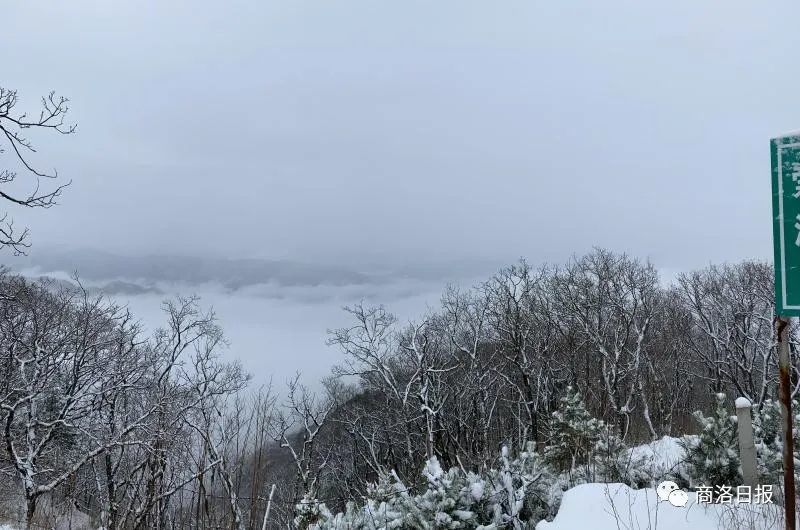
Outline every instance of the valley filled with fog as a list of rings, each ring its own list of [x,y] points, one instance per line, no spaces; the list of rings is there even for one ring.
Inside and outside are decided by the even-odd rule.
[[[10,261],[13,270],[33,280],[43,277],[74,283],[76,276],[88,292],[101,293],[120,304],[127,305],[148,333],[166,323],[162,303],[175,296],[199,296],[201,307],[214,311],[229,343],[224,356],[229,360],[239,360],[252,377],[254,386],[273,384],[278,391],[299,371],[305,384],[315,387],[341,357],[337,349],[326,345],[329,330],[353,324],[343,308],[362,301],[366,304],[383,305],[403,322],[417,319],[437,305],[445,287],[451,284],[467,287],[487,279],[497,267],[487,262],[441,264],[394,270],[373,266],[367,271],[340,267],[305,264],[301,262],[164,256],[129,257],[94,251],[48,251],[37,249],[29,255]]]

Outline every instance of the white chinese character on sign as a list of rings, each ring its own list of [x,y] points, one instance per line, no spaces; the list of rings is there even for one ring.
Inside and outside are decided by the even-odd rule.
[[[800,196],[800,163],[792,163],[792,180],[794,184],[795,190],[793,197],[798,199]]]
[[[752,500],[752,494],[750,486],[737,486],[737,501],[740,503],[749,504]]]
[[[696,504],[709,504],[713,502],[712,489],[710,486],[698,486],[696,490]]]
[[[795,246],[800,246],[800,215],[799,213],[796,217],[796,221],[794,225],[795,229],[799,230],[798,231],[795,244],[797,245]]]
[[[772,504],[773,485],[760,485],[756,487],[754,498],[754,502],[757,504]]]
[[[721,504],[730,504],[733,499],[732,491],[732,487],[723,485],[721,486],[717,486],[717,502]]]

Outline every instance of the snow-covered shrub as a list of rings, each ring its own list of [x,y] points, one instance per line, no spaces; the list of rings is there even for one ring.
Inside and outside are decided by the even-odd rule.
[[[493,522],[501,528],[519,521],[536,521],[554,514],[560,497],[554,499],[551,493],[554,477],[543,461],[540,455],[535,452],[535,443],[529,443],[524,451],[515,459],[510,459],[507,446],[502,448],[499,465],[488,473],[488,482],[492,485],[491,500],[493,515]]]
[[[741,481],[740,459],[738,446],[737,417],[729,416],[724,403],[725,396],[719,393],[713,417],[706,417],[699,412],[694,413],[703,429],[699,436],[685,437],[682,444],[686,450],[689,475],[693,484],[716,485],[738,485]],[[756,459],[760,483],[782,485],[783,467],[782,453],[783,445],[781,433],[782,423],[780,403],[769,398],[761,404],[760,409],[753,409],[752,414],[754,440],[756,449]],[[800,473],[800,440],[795,436],[795,467]],[[795,422],[800,421],[800,415],[796,415]],[[798,403],[794,400],[793,406],[798,408]]]
[[[407,522],[416,516],[416,509],[405,487],[395,473],[381,475],[378,482],[368,487],[367,498],[363,506],[359,506],[354,502],[347,502],[345,511],[337,514],[310,527],[314,529],[337,530],[357,530],[400,529],[408,527]]]
[[[407,528],[427,528],[426,523],[434,522],[436,528],[473,528],[479,525],[479,521],[487,518],[480,513],[485,505],[482,496],[473,495],[473,493],[482,493],[482,479],[476,475],[464,473],[460,468],[453,468],[444,472],[437,459],[433,457],[426,464],[423,473],[427,480],[427,489],[414,499],[415,510]]]
[[[331,519],[331,514],[324,503],[319,502],[313,493],[307,493],[303,498],[296,506],[294,524],[296,529],[303,530],[317,527],[317,525],[322,525]]]
[[[444,471],[435,456],[424,465],[423,474],[426,480],[425,489],[416,495],[411,495],[395,474],[383,475],[378,483],[370,487],[363,504],[358,508],[355,503],[348,503],[344,512],[334,515],[314,512],[317,522],[306,527],[315,530],[353,530],[406,529],[412,530],[455,529],[494,530],[505,528],[525,529],[552,513],[549,494],[553,479],[534,450],[532,443],[515,458],[511,458],[507,448],[502,449],[498,466],[480,473],[469,472],[457,467]]]
[[[735,486],[741,484],[740,462],[737,435],[737,417],[730,415],[725,404],[725,394],[715,394],[716,403],[714,412],[712,416],[706,417],[699,410],[694,413],[695,418],[703,429],[697,437],[683,439],[683,445],[687,455],[687,465],[693,484],[712,486],[720,485]]]

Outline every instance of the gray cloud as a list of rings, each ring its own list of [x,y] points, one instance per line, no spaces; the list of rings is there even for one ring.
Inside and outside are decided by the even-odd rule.
[[[326,347],[327,330],[352,324],[341,307],[361,302],[371,305],[385,305],[403,321],[413,320],[435,306],[446,283],[452,282],[468,287],[487,278],[492,269],[479,270],[480,263],[432,264],[395,270],[384,268],[366,273],[341,268],[310,265],[297,262],[257,260],[241,260],[172,256],[120,256],[105,252],[85,251],[42,252],[15,261],[16,271],[30,278],[48,278],[55,286],[76,287],[73,273],[77,270],[83,287],[93,294],[102,292],[130,308],[148,332],[165,324],[162,301],[177,295],[195,295],[200,297],[202,306],[214,310],[230,341],[230,350],[225,354],[228,359],[240,359],[262,384],[271,377],[281,384],[299,369],[312,382],[320,380],[340,358],[337,351]]]
[[[720,9],[682,0],[659,6],[618,2],[545,3],[405,2],[390,5],[348,0],[339,2],[98,2],[85,0],[63,4],[28,2],[7,6],[0,53],[6,85],[19,88],[27,105],[52,87],[72,97],[80,134],[70,138],[35,137],[43,161],[76,180],[60,207],[47,212],[13,212],[33,228],[37,246],[88,246],[123,253],[200,254],[345,264],[368,261],[407,264],[449,258],[558,259],[598,244],[650,257],[669,267],[686,267],[713,260],[770,256],[767,138],[800,124],[800,107],[790,104],[790,88],[798,77],[786,51],[793,49],[798,6],[784,1],[765,6],[737,0]]]

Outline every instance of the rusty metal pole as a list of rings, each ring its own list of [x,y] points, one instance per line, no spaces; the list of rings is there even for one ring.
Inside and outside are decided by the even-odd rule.
[[[781,405],[783,424],[783,459],[784,481],[785,530],[796,530],[796,505],[794,467],[794,455],[793,426],[791,404],[791,382],[790,377],[791,371],[789,337],[789,317],[776,317],[777,328],[779,361],[779,397]]]

